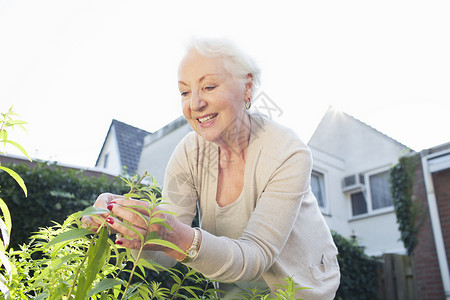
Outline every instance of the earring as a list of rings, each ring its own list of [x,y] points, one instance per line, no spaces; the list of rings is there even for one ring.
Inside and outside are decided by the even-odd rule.
[[[245,102],[245,109],[248,110],[250,109],[251,105],[251,98],[249,98],[249,101]]]

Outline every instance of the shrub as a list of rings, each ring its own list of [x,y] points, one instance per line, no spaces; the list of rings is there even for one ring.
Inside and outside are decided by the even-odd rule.
[[[355,241],[347,239],[335,232],[332,232],[333,238],[339,251],[338,260],[340,266],[341,276],[341,280],[340,285],[336,294],[336,299],[377,299],[378,285],[378,276],[377,272],[379,264],[377,260],[364,254],[364,249],[358,245]]]

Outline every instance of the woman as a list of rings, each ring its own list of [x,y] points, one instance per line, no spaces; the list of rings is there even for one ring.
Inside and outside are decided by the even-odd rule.
[[[229,298],[244,288],[255,286],[275,290],[277,284],[283,284],[283,278],[292,277],[296,283],[311,289],[299,290],[297,296],[307,299],[333,299],[339,283],[340,275],[336,257],[337,251],[310,187],[310,177],[312,166],[310,151],[293,132],[256,113],[249,113],[254,90],[259,83],[260,72],[253,61],[227,42],[212,40],[194,40],[180,64],[178,74],[183,113],[194,131],[187,135],[177,146],[167,166],[163,192],[163,196],[172,204],[165,208],[176,213],[176,217],[164,215],[173,230],[162,227],[151,227],[161,238],[169,241],[186,250],[186,254],[154,245],[146,245],[146,257],[167,265],[180,261],[210,278],[228,284],[220,284],[220,288],[226,290]],[[112,229],[132,238],[135,234],[122,225],[121,218],[130,222],[143,233],[145,226],[141,219],[122,207],[129,205],[145,205],[145,203],[109,194],[101,194],[94,206],[106,207],[120,218],[105,216]],[[116,243],[132,249],[139,249],[140,243],[138,237],[134,240],[118,237]],[[197,204],[200,212],[201,229],[189,227],[196,213]]]

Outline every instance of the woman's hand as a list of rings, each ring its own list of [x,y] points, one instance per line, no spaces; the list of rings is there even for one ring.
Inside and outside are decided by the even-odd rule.
[[[100,225],[102,224],[105,219],[109,217],[110,213],[104,213],[106,214],[102,214],[94,216],[83,216],[82,218],[82,222],[84,227],[88,227],[93,231],[95,232]],[[122,196],[116,195],[109,193],[104,193],[100,195],[99,195],[96,200],[93,206],[95,207],[108,209],[107,208],[110,202],[117,198],[123,198]]]
[[[132,249],[139,249],[141,246],[141,241],[138,234],[129,228],[129,226],[144,236],[149,232],[154,232],[162,239],[171,242],[184,250],[190,246],[194,237],[193,229],[189,226],[180,222],[173,215],[165,213],[158,207],[154,208],[152,217],[165,219],[167,224],[173,229],[171,230],[164,226],[159,224],[146,225],[150,221],[149,210],[149,203],[144,201],[129,199],[125,199],[124,197],[107,194],[104,196],[100,195],[95,205],[101,205],[111,211],[111,215],[106,217],[106,221],[112,230],[121,234],[116,240],[116,244]],[[145,244],[143,249],[163,252],[169,256],[180,260],[184,258],[184,254],[172,249],[163,246],[152,244]],[[140,215],[132,211],[136,210]]]

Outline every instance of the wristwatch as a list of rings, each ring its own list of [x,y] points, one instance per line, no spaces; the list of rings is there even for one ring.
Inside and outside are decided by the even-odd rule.
[[[193,228],[194,230],[194,237],[193,241],[191,245],[185,252],[186,256],[184,259],[180,260],[179,261],[179,262],[184,263],[189,262],[193,260],[197,257],[199,249],[200,235],[201,234],[199,228]]]

